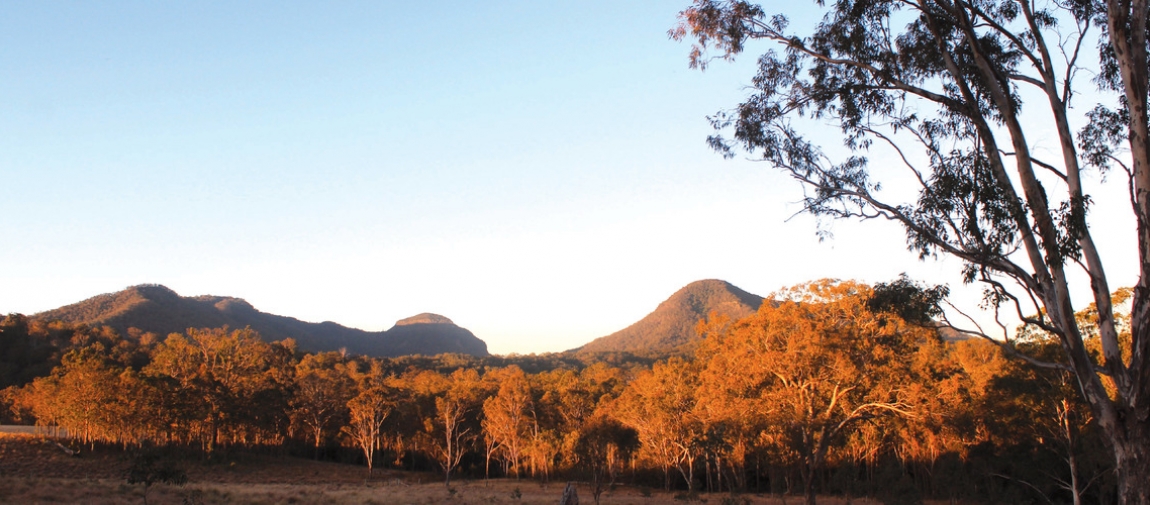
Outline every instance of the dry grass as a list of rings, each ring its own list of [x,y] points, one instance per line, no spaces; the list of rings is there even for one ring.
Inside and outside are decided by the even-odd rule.
[[[183,486],[153,485],[147,494],[150,505],[218,504],[271,505],[275,504],[326,505],[359,504],[399,505],[444,504],[467,505],[554,505],[559,502],[565,482],[542,484],[535,481],[506,479],[485,480],[455,480],[449,490],[436,475],[377,470],[368,481],[364,467],[314,461],[298,458],[244,455],[241,459],[223,463],[189,462],[185,464],[190,483]],[[126,484],[127,457],[121,452],[108,450],[82,453],[81,457],[70,457],[46,440],[24,435],[0,435],[0,504],[143,504],[143,486]],[[689,500],[682,494],[622,486],[602,494],[600,505],[800,505],[802,498],[758,495],[701,494]],[[585,505],[594,503],[590,486],[577,483],[580,502]],[[845,505],[843,498],[819,498],[822,505]],[[875,504],[879,502],[856,499],[855,504]]]
[[[254,483],[202,482],[179,486],[154,485],[149,492],[148,503],[159,505],[179,505],[188,503],[266,505],[281,504],[322,505],[359,504],[440,504],[477,505],[493,504],[518,505],[553,505],[559,502],[565,483],[542,485],[530,481],[493,480],[489,481],[462,481],[454,484],[450,490],[441,483],[410,484],[399,481],[378,481],[355,484],[258,484]],[[143,503],[143,487],[125,485],[122,480],[0,477],[0,503],[43,504],[76,503],[99,505]],[[601,498],[601,505],[684,505],[697,504],[720,505],[799,505],[802,498],[793,496],[786,499],[757,495],[701,495],[690,501],[680,494],[653,491],[646,497],[641,490],[627,487],[604,493]],[[591,493],[587,485],[578,485],[581,504],[594,504]],[[819,500],[820,504],[843,505],[845,500],[827,497]],[[854,500],[857,504],[868,503],[863,500]]]

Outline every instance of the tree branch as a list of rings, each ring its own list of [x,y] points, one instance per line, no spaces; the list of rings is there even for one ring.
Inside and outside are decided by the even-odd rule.
[[[1049,163],[1043,162],[1031,156],[1030,161],[1035,164],[1050,171],[1060,178],[1064,182],[1068,181],[1067,175],[1060,171],[1055,167]],[[1009,152],[1000,149],[999,152],[1005,156],[1016,156],[1016,152]]]

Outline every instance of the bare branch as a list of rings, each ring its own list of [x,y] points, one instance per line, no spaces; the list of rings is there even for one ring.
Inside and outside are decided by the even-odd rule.
[[[913,172],[916,178],[924,190],[930,192],[929,184],[927,183],[920,170],[913,165],[906,156],[902,149],[891,139],[885,135],[871,128],[863,128],[863,131],[867,132],[886,142],[889,146],[895,150],[907,168]]]
[[[964,333],[974,335],[997,346],[1008,356],[1022,360],[1029,364],[1040,368],[1058,370],[1072,372],[1069,366],[1058,363],[1048,362],[1036,359],[1020,352],[1015,348],[1004,342],[996,339],[980,331],[974,331],[950,325],[947,321],[945,327]]]
[[[1045,90],[1045,83],[1038,79],[1028,76],[1021,74],[1015,74],[1007,74],[1007,77],[1011,79],[1031,84],[1041,89]]]
[[[1050,171],[1060,178],[1062,181],[1067,182],[1067,175],[1062,172],[1052,165],[1037,159],[1031,156],[1030,161],[1035,164]],[[1016,156],[1016,153],[1012,152],[1008,152],[1000,149],[999,152],[1005,156]]]
[[[995,473],[990,473],[989,475],[1001,478],[1018,482],[1032,489],[1048,503],[1053,505],[1053,503],[1048,496],[1038,488],[1032,484],[1026,481],[1012,477],[1003,474]]]
[[[1091,24],[1088,20],[1085,24],[1076,18],[1076,23],[1078,27],[1077,36],[1077,40],[1071,57],[1067,58],[1062,43],[1059,46],[1066,62],[1066,70],[1063,82],[1062,102],[1068,106],[1073,94],[1071,84],[1078,70],[1076,62],[1077,62],[1083,42],[1086,38],[1086,34],[1089,30]]]

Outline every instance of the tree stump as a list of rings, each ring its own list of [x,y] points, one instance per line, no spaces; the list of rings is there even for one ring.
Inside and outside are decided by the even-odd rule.
[[[564,490],[560,503],[560,505],[579,505],[579,500],[576,488],[573,482],[568,482]]]

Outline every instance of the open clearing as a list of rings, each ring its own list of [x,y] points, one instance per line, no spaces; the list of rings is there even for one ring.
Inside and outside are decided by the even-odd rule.
[[[356,504],[438,504],[478,505],[489,504],[528,505],[557,505],[566,483],[558,481],[544,484],[531,480],[495,479],[489,481],[460,479],[453,482],[450,490],[432,474],[376,470],[369,480],[364,467],[316,461],[301,458],[244,455],[235,461],[220,463],[187,462],[183,465],[190,481],[184,486],[155,485],[147,492],[150,505],[217,504],[308,504],[325,505]],[[0,435],[0,503],[25,504],[143,504],[144,486],[126,484],[128,457],[117,451],[82,452],[79,457],[69,457],[50,440],[27,435]],[[624,486],[602,494],[601,505],[649,505],[701,503],[712,505],[798,505],[803,500],[798,496],[703,494],[690,501],[682,494]],[[577,482],[580,504],[595,504],[589,484]],[[819,504],[841,505],[847,502],[840,498],[819,498]],[[854,499],[855,504],[879,503],[873,500]]]

